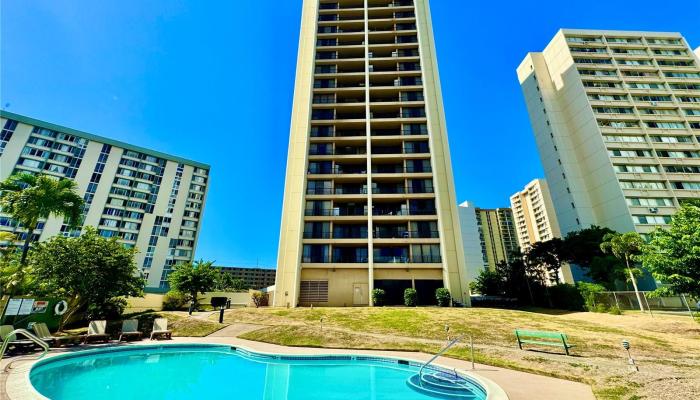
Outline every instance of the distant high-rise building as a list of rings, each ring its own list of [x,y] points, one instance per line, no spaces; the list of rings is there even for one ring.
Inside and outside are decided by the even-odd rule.
[[[542,242],[561,237],[559,226],[547,183],[544,179],[535,179],[526,185],[523,190],[514,194],[510,197],[511,207],[520,248],[523,252],[531,245],[536,242]]]
[[[279,249],[275,306],[319,305],[336,306],[369,305],[373,288],[385,289],[387,304],[402,303],[405,288],[416,288],[420,304],[434,303],[436,288],[447,287],[455,300],[468,304],[469,298],[456,206],[456,202],[428,0],[304,0]]]
[[[517,69],[562,235],[592,225],[604,226],[620,232],[633,231],[646,235],[658,226],[667,226],[672,215],[684,200],[700,198],[700,66],[689,45],[679,33],[577,30],[560,30],[542,53],[529,53]]]
[[[518,250],[518,246],[512,213],[510,208],[484,209],[475,207],[472,203],[467,201],[459,205],[459,214],[467,272],[470,280],[474,280],[482,269],[487,268],[494,269],[499,262],[510,261],[512,254]]]
[[[257,290],[275,285],[275,280],[276,270],[274,269],[259,268],[239,267],[225,267],[217,267],[218,269],[231,275],[235,279],[239,279],[243,280],[248,288]]]
[[[83,226],[94,226],[102,237],[116,237],[125,246],[138,248],[136,263],[147,280],[147,287],[168,289],[167,277],[174,265],[192,260],[196,246],[208,184],[210,167],[205,164],[177,157],[1,110],[0,115],[0,181],[15,173],[22,172],[34,174],[41,173],[55,177],[73,179],[77,185],[78,191],[85,201]],[[62,218],[52,217],[40,224],[33,234],[37,240],[45,240],[57,235],[78,236],[82,229],[70,231]],[[26,238],[26,231],[7,215],[0,213],[0,230],[15,232],[20,239]]]

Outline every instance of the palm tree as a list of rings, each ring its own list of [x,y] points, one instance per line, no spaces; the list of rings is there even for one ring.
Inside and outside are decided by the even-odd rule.
[[[83,205],[83,200],[76,192],[77,186],[74,181],[64,178],[57,179],[43,174],[34,175],[27,173],[19,173],[11,176],[4,181],[0,183],[0,209],[22,225],[28,231],[24,242],[20,265],[25,266],[27,262],[27,256],[32,238],[32,234],[37,227],[40,220],[49,218],[50,216],[63,217],[67,224],[71,227],[79,226]]]
[[[604,253],[612,253],[616,258],[624,260],[639,304],[640,310],[644,313],[644,308],[638,288],[635,276],[630,265],[630,261],[636,256],[640,254],[645,242],[643,238],[636,232],[628,232],[623,234],[617,233],[608,233],[603,238],[603,243],[599,246]]]

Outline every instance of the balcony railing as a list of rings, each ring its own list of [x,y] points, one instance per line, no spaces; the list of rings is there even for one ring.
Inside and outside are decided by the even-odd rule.
[[[332,260],[332,262],[337,263],[367,263],[369,259],[365,256],[340,255],[339,255],[333,255]]]
[[[409,215],[413,216],[428,215],[436,215],[437,213],[435,209],[414,209],[382,208],[376,208],[376,206],[373,210],[373,216],[396,216]]]
[[[431,173],[432,171],[431,166],[421,167],[414,167],[392,166],[377,166],[372,168],[372,173],[381,174],[388,174],[411,173]]]
[[[304,232],[303,234],[303,238],[306,239],[327,239],[331,238],[331,232]]]
[[[339,195],[348,194],[366,194],[367,192],[366,188],[362,187],[338,187],[334,188],[307,188],[306,194],[313,195],[330,195],[335,194]]]
[[[362,208],[334,208],[332,209],[305,209],[305,216],[363,216],[367,215],[367,211]]]
[[[392,230],[390,231],[375,231],[373,236],[374,238],[389,239],[397,239],[420,238],[439,238],[439,231],[426,231],[418,230],[420,231],[397,230]]]

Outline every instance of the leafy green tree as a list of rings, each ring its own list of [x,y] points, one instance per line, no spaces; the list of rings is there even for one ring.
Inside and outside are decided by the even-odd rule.
[[[442,307],[446,307],[449,306],[451,299],[451,295],[448,289],[446,288],[439,288],[437,289],[436,290],[436,298],[438,306]]]
[[[0,208],[23,226],[27,231],[27,236],[24,242],[20,263],[23,267],[27,262],[27,257],[33,233],[40,220],[49,218],[51,216],[63,217],[69,226],[74,227],[79,225],[83,206],[83,198],[77,194],[77,186],[75,182],[67,178],[56,179],[43,174],[34,175],[27,173],[13,174],[0,184]]]
[[[555,238],[550,240],[542,242],[536,242],[524,253],[529,265],[532,267],[531,273],[538,276],[543,280],[549,279],[554,283],[559,283],[559,273],[562,264],[564,251],[563,241],[559,238]]]
[[[649,242],[643,249],[640,259],[642,260],[644,267],[648,268],[655,278],[667,284],[670,292],[677,295],[688,294],[695,298],[700,298],[700,201],[690,201],[682,205],[672,218],[669,229],[658,229],[651,234]]]
[[[492,270],[489,268],[484,268],[470,285],[471,290],[482,295],[491,296],[499,296],[504,295],[504,285],[505,277],[497,270]]]
[[[626,281],[626,273],[624,265],[613,255],[607,254],[601,249],[600,244],[604,242],[605,235],[616,233],[608,228],[593,226],[591,227],[568,233],[563,241],[563,249],[562,259],[567,262],[578,265],[584,272],[588,276],[595,282],[602,284],[609,290],[614,290],[616,281]]]
[[[87,227],[81,237],[69,238],[59,236],[37,244],[30,257],[30,263],[37,280],[45,284],[48,292],[59,297],[66,297],[68,304],[68,311],[63,316],[59,329],[62,330],[65,322],[69,321],[76,311],[86,309],[93,315],[104,315],[110,308],[124,303],[119,298],[129,296],[142,296],[145,282],[138,270],[134,260],[135,250],[126,248],[114,238],[108,239],[101,237],[93,227]]]
[[[624,261],[627,270],[637,298],[641,311],[645,310],[642,302],[635,275],[640,275],[640,270],[633,271],[633,260],[641,254],[641,250],[645,244],[643,238],[636,232],[628,232],[622,234],[618,233],[608,234],[604,236],[604,241],[600,246],[602,252],[611,253],[619,259]]]
[[[248,289],[248,287],[243,279],[238,278],[234,278],[233,275],[223,270],[219,270],[217,274],[216,282],[215,286],[215,290],[224,291],[244,291]]]
[[[216,269],[212,267],[213,262],[200,260],[201,261],[190,262],[176,265],[173,270],[169,275],[168,279],[171,288],[182,293],[188,294],[188,300],[193,302],[195,309],[198,304],[198,294],[203,294],[216,288],[218,273]]]

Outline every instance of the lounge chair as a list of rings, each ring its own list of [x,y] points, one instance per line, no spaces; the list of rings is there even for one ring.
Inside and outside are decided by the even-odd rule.
[[[105,342],[109,342],[109,336],[106,332],[106,327],[107,323],[106,320],[98,320],[96,321],[90,321],[87,334],[84,338],[84,343],[88,343],[92,340],[95,340]]]
[[[138,320],[134,319],[124,320],[122,323],[122,330],[118,340],[120,343],[123,339],[127,340],[134,337],[140,340],[142,336],[142,332],[138,331]]]
[[[11,325],[0,325],[0,341],[4,342],[9,341],[8,347],[11,347],[15,349],[32,349],[37,344],[30,340],[18,340],[15,334],[10,334],[15,328]]]
[[[35,323],[31,326],[37,337],[45,341],[51,345],[57,347],[61,347],[65,343],[78,343],[83,340],[83,335],[59,336],[55,336],[51,335],[50,331],[45,323]]]
[[[150,337],[151,341],[155,339],[153,338],[164,337],[168,339],[171,339],[172,332],[167,329],[168,321],[166,318],[156,318],[153,323],[153,328]]]

